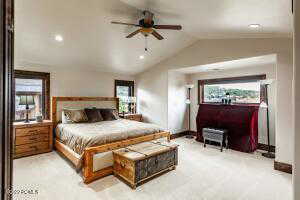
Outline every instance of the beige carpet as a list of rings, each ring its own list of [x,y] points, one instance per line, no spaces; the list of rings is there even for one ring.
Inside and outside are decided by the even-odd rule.
[[[28,189],[37,190],[39,194],[21,194],[13,196],[15,200],[80,200],[127,200],[131,199],[144,200],[155,200],[159,199],[166,200],[291,200],[292,196],[291,175],[283,173],[273,170],[273,161],[262,157],[259,153],[249,154],[229,150],[225,150],[222,154],[216,147],[209,146],[205,149],[202,144],[189,139],[180,138],[175,140],[180,145],[179,158],[179,165],[176,170],[165,174],[133,190],[113,176],[109,176],[88,185],[83,184],[80,176],[72,169],[68,163],[55,152],[14,160],[14,181],[15,189]]]

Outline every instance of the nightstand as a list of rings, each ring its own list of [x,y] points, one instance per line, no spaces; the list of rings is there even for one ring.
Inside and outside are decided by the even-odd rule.
[[[123,118],[125,119],[137,121],[142,122],[143,121],[142,116],[142,114],[125,114],[125,116]]]
[[[51,152],[53,148],[53,125],[52,121],[48,120],[44,120],[43,122],[32,122],[28,123],[20,122],[16,122],[13,124],[14,132],[14,136],[15,140],[14,145],[14,158],[18,158],[42,153]]]

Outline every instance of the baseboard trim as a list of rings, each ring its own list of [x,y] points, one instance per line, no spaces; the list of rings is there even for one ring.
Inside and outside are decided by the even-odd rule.
[[[196,132],[194,131],[182,131],[184,132],[174,133],[176,134],[171,134],[171,140],[174,139],[181,137],[183,137],[189,134],[189,133],[195,136],[196,136]]]
[[[261,150],[268,151],[268,145],[260,143],[258,143],[258,149]],[[271,152],[275,153],[275,146],[272,146],[271,144],[271,149],[270,147]]]
[[[292,165],[285,163],[274,161],[274,169],[279,171],[287,173],[292,174]]]

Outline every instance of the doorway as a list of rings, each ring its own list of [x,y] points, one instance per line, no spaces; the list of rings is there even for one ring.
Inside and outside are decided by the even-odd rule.
[[[12,78],[13,70],[13,48],[14,32],[13,25],[14,21],[13,16],[14,18],[13,0],[0,0],[1,13],[0,18],[0,25],[1,29],[0,34],[0,53],[1,57],[0,68],[0,158],[1,162],[0,166],[1,176],[0,174],[1,194],[0,199],[6,200],[11,199],[12,171],[12,123],[12,117],[13,107],[12,103],[13,101],[11,93]]]

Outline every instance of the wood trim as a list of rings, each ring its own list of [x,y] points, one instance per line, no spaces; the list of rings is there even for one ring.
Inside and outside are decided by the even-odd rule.
[[[45,119],[50,119],[50,73],[42,72],[29,71],[19,70],[15,70],[14,73],[14,80],[15,78],[34,79],[42,79],[43,83],[42,102],[44,109],[43,116],[44,114]],[[13,81],[13,94],[15,94],[15,81]]]
[[[116,109],[119,110],[119,98],[115,97],[52,97],[51,112],[51,120],[53,121],[54,125],[54,129],[56,128],[57,124],[56,116],[57,106],[57,102],[60,101],[115,101],[116,105]]]
[[[280,162],[274,161],[274,169],[279,171],[287,173],[292,174],[292,165]]]
[[[194,136],[196,136],[196,132],[194,131],[182,131],[182,132],[171,134],[171,140],[173,140],[177,138],[186,136],[190,133]]]
[[[190,134],[188,133],[190,133],[194,136],[196,136],[196,132],[194,131],[183,131],[178,133],[172,134],[170,136],[171,140],[181,137],[183,137]]]
[[[260,143],[258,143],[258,149],[261,150],[268,151],[268,145]],[[271,145],[271,149],[270,147],[271,152],[275,153],[275,148],[276,150],[275,146]]]
[[[105,168],[96,172],[94,172],[92,176],[88,177],[85,178],[84,181],[85,184],[88,184],[98,179],[102,178],[106,176],[114,174],[113,173],[113,167],[111,166],[106,168]]]
[[[261,80],[265,80],[266,78],[266,74],[263,74],[259,75],[243,76],[235,77],[231,77],[214,79],[210,79],[198,80],[198,104],[205,103],[204,100],[204,90],[203,88],[205,84],[218,84],[232,82],[240,82],[250,80],[248,81]],[[264,94],[262,92],[261,90],[261,94]],[[201,92],[201,96],[200,94]]]
[[[205,84],[218,84],[230,82],[230,83],[233,82],[250,81],[262,80],[266,79],[266,74],[262,74],[260,75],[255,75],[245,76],[231,77],[223,78],[211,79],[199,80],[201,81]]]
[[[0,55],[1,59],[0,64],[0,162],[0,182],[1,186],[0,191],[0,199],[7,200],[12,199],[12,195],[9,195],[8,190],[12,189],[12,168],[13,170],[12,153],[13,140],[12,127],[13,99],[12,92],[12,78],[14,62],[14,0],[0,0],[0,5],[1,9],[0,13]]]

